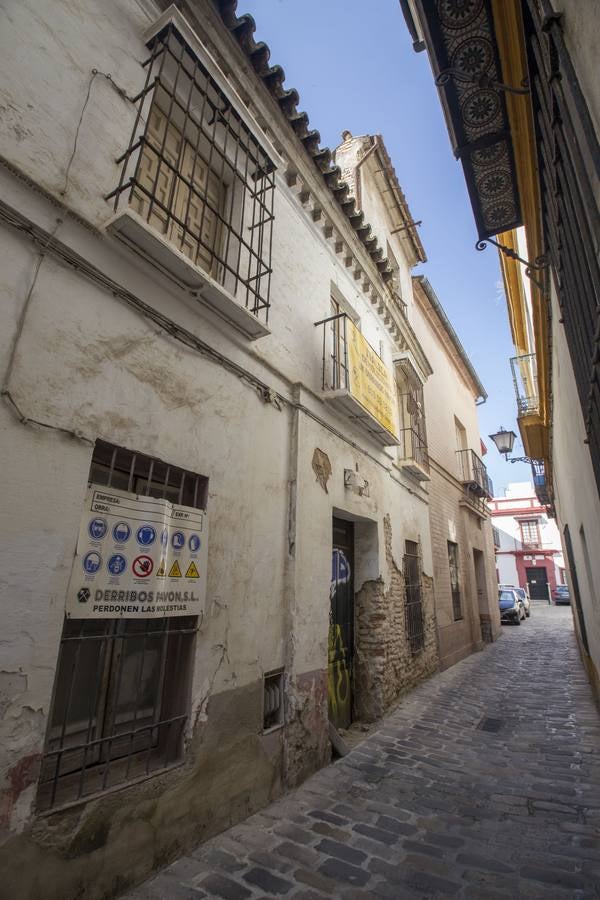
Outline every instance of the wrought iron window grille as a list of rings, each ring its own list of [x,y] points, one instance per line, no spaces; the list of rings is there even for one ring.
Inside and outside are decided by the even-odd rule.
[[[406,631],[412,655],[415,655],[424,649],[425,641],[424,620],[422,590],[422,572],[420,546],[417,542],[406,540],[405,545],[405,551],[403,564],[405,583],[405,621]]]
[[[143,64],[147,74],[143,89],[132,99],[138,108],[127,150],[115,161],[122,167],[118,186],[105,198],[114,200],[115,213],[122,203],[135,211],[147,225],[209,275],[249,311],[267,321],[270,302],[272,239],[274,213],[275,165],[214,78],[171,22],[149,42],[150,56]]]
[[[179,764],[183,757],[183,737],[189,714],[189,690],[198,620],[196,616],[155,619],[65,619],[61,640],[52,702],[37,792],[37,810],[42,813],[96,796],[114,788],[141,780]],[[95,442],[89,477],[91,483],[206,509],[208,478],[102,441]]]
[[[523,17],[532,90],[532,102],[536,127],[537,153],[544,238],[555,276],[559,302],[590,449],[590,455],[598,491],[600,487],[600,268],[597,251],[600,235],[600,217],[597,193],[594,187],[600,172],[600,142],[598,133],[563,33],[560,15],[552,10],[550,3],[527,0],[523,5]]]
[[[263,677],[263,732],[268,732],[280,727],[284,724],[284,674],[283,670],[277,670],[272,672],[266,673]]]
[[[339,311],[339,305],[332,300],[333,315],[314,323],[315,327],[323,326],[322,341],[322,389],[326,391],[347,389],[349,385],[349,375],[347,325],[348,313]]]
[[[454,621],[462,620],[463,616],[460,589],[458,551],[458,545],[454,542],[448,541],[447,543],[452,603]]]
[[[53,700],[37,793],[38,812],[47,812],[168,769],[182,761],[184,729],[188,719],[187,687],[197,626],[197,616],[167,619],[66,620],[61,640]]]
[[[401,460],[414,460],[428,474],[430,470],[428,451],[424,402],[423,386],[412,365],[408,359],[401,359],[396,364],[396,382],[398,390],[398,399],[400,431],[399,435],[401,442],[399,449],[399,456]]]

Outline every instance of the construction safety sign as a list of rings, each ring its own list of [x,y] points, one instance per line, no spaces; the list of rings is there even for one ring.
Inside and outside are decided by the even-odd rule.
[[[206,511],[172,503],[166,500],[90,485],[87,493],[66,600],[66,615],[73,618],[157,618],[186,615],[199,615],[205,608],[208,525]]]

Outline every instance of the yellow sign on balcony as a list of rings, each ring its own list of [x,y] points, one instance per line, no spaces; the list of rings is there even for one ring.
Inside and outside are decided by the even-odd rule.
[[[349,393],[389,432],[397,437],[395,393],[392,376],[383,362],[350,319],[347,319]]]

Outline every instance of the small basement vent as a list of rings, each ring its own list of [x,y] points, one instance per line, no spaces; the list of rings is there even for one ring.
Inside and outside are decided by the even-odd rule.
[[[284,710],[283,697],[283,681],[284,675],[283,670],[279,670],[264,674],[263,711],[263,731],[268,731],[274,729],[283,725],[284,718],[283,714]]]

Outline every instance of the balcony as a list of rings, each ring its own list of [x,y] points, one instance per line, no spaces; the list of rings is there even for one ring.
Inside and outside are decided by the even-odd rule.
[[[405,428],[400,430],[399,460],[400,466],[414,477],[420,481],[425,481],[429,480],[430,467],[427,446],[426,442],[421,436],[415,428]]]
[[[539,396],[537,384],[537,366],[535,354],[527,354],[511,358],[510,362],[514,388],[517,402],[518,416],[523,417],[535,415],[539,415]]]
[[[552,502],[548,482],[546,477],[545,464],[544,460],[533,460],[531,465],[532,469],[534,488],[537,498],[542,506],[550,506]]]
[[[463,484],[468,495],[473,495],[477,498],[482,499],[493,499],[493,485],[487,473],[487,469],[481,458],[472,450],[466,449],[457,451],[457,455],[459,471],[459,477]]]
[[[366,340],[346,313],[338,313],[315,323],[315,327],[322,327],[322,396],[323,400],[352,419],[366,431],[382,446],[397,446],[401,443],[397,435],[395,385],[391,374],[379,356]]]

